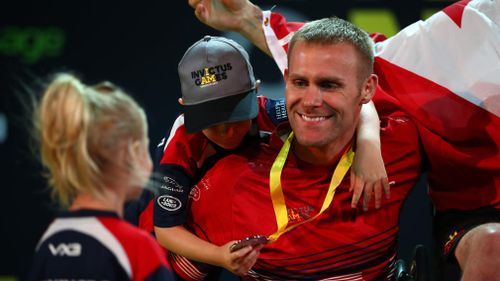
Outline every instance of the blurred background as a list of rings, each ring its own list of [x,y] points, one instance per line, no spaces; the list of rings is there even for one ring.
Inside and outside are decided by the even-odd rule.
[[[273,61],[239,35],[231,33],[221,33],[199,23],[186,1],[74,1],[3,1],[0,5],[0,218],[0,281],[22,280],[29,266],[32,254],[38,240],[57,210],[51,203],[41,168],[34,152],[30,134],[30,97],[40,94],[43,84],[50,75],[60,71],[70,71],[81,77],[85,83],[92,84],[106,79],[120,86],[137,99],[147,112],[152,150],[180,112],[177,102],[180,92],[177,71],[177,64],[187,47],[207,34],[228,36],[242,44],[249,52],[256,76],[263,81],[262,94],[275,98],[283,95],[282,77]],[[310,0],[254,1],[259,7],[283,13],[291,21],[301,21],[334,15],[354,22],[369,32],[380,32],[389,36],[419,19],[423,19],[454,1],[424,0],[401,1],[375,0],[329,1]],[[407,260],[411,259],[413,246],[417,243],[425,244],[432,250],[430,219],[431,209],[426,194],[426,186],[422,182],[416,186],[403,210],[400,239],[400,256]]]

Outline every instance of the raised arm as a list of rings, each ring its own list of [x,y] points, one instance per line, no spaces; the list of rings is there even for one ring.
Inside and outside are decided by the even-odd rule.
[[[262,10],[257,6],[246,0],[189,0],[189,5],[195,9],[195,15],[201,22],[211,27],[220,31],[232,31],[237,32],[244,36],[265,53],[271,56],[271,53],[267,45],[262,26]]]

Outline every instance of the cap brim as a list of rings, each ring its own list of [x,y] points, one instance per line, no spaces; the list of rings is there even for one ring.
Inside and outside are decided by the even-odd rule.
[[[183,105],[184,112],[185,128],[188,133],[195,133],[214,125],[225,123],[241,121],[255,118],[258,113],[258,103],[255,89],[241,94],[192,105]]]

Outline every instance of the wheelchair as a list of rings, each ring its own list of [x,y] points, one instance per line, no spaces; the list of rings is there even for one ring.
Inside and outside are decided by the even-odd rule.
[[[408,266],[405,261],[401,259],[396,261],[396,270],[395,268],[396,281],[432,281],[431,270],[429,263],[429,255],[426,248],[422,245],[419,244],[414,247],[413,253],[413,257]]]
[[[434,281],[434,277],[430,266],[430,261],[429,254],[426,247],[418,243],[413,249],[412,259],[409,263],[409,265],[402,259],[397,259],[395,266],[395,281]],[[206,281],[215,281],[226,280],[235,281],[240,279],[237,276],[224,269],[220,271],[207,277]]]

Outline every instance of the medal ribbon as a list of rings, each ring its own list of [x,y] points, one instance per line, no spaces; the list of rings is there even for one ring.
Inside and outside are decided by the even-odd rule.
[[[352,164],[354,153],[351,146],[343,154],[332,176],[328,191],[320,210],[316,215],[301,222],[288,227],[288,214],[282,187],[281,184],[281,174],[289,152],[294,135],[292,131],[282,147],[272,166],[270,173],[270,193],[277,224],[277,231],[268,237],[269,242],[275,242],[281,235],[305,223],[313,220],[320,216],[330,205],[333,200],[334,195],[337,188],[340,184]]]

